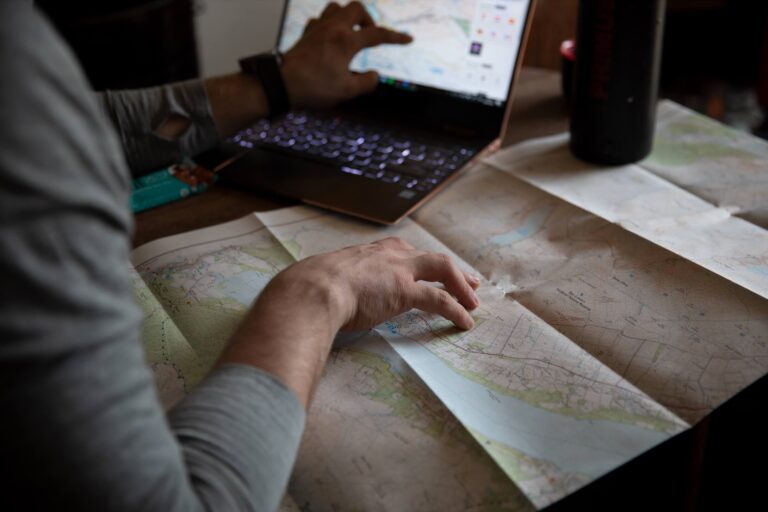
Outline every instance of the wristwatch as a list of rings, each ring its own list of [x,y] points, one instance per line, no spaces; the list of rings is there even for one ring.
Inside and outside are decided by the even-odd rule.
[[[274,50],[271,52],[263,53],[244,58],[239,60],[239,64],[242,72],[257,77],[261,82],[269,107],[269,117],[272,118],[282,115],[290,110],[290,102],[281,71],[282,55],[279,51]]]

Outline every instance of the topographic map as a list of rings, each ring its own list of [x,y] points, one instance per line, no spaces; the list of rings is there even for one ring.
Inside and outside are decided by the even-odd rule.
[[[604,178],[597,195],[588,186],[597,170],[580,167],[563,150],[561,137],[532,141],[501,151],[487,163],[475,165],[412,218],[394,227],[379,227],[304,206],[254,214],[237,221],[151,242],[133,251],[135,296],[145,312],[144,343],[164,404],[170,408],[203,378],[245,311],[272,276],[295,261],[317,253],[397,235],[419,247],[452,255],[461,266],[484,276],[475,328],[463,333],[441,318],[414,310],[336,344],[317,391],[283,509],[288,510],[530,510],[544,508],[685,429],[768,371],[768,307],[753,263],[716,267],[723,223],[744,254],[753,257],[761,238],[744,238],[763,231],[759,198],[768,155],[766,145],[718,126],[672,104],[661,105],[656,151],[639,166],[598,170]],[[651,219],[664,229],[680,216],[698,228],[699,238],[669,248],[670,230],[645,228]],[[688,176],[699,160],[705,161],[706,179]],[[737,159],[739,168],[736,178],[723,171]],[[737,141],[730,150],[721,144],[730,137]],[[713,136],[714,130],[725,130],[727,138]],[[629,193],[629,183],[636,183],[636,197]],[[671,141],[680,140],[680,155]]]
[[[289,510],[293,504],[311,503],[314,510],[340,510],[531,510],[531,504],[465,428],[382,338],[372,334],[350,346],[333,351],[310,411],[305,434],[284,509]],[[162,402],[169,408],[205,375],[251,302],[274,274],[294,260],[289,251],[298,251],[296,243],[281,243],[271,232],[286,228],[317,229],[314,220],[342,227],[337,218],[303,207],[279,211],[279,218],[267,215],[276,224],[268,229],[256,215],[225,224],[153,242],[133,251],[135,295],[145,315],[144,337],[148,363],[153,367]],[[382,235],[368,226],[357,234],[372,240]],[[347,245],[358,238],[346,235],[340,243]]]
[[[731,129],[715,121],[671,103],[664,103],[659,113],[654,150],[651,156],[643,162],[643,166],[657,175],[707,201],[763,228],[768,228],[768,205],[765,200],[768,195],[768,176],[765,172],[768,148],[763,140]]]

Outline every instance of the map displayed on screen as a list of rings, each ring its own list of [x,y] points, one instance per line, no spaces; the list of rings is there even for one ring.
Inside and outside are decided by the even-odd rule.
[[[529,0],[364,0],[364,4],[377,24],[413,35],[414,42],[407,46],[387,45],[359,52],[350,66],[355,71],[375,70],[380,73],[382,80],[406,88],[414,86],[427,86],[494,104],[501,104],[506,100],[525,24]],[[289,0],[279,47],[281,51],[286,51],[298,40],[308,20],[319,15],[328,3],[324,0]]]

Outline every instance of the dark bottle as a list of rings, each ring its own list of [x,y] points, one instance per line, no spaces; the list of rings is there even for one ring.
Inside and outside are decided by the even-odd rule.
[[[645,157],[652,148],[661,53],[665,0],[580,0],[577,35],[575,71],[571,111],[571,150],[578,158],[598,164],[617,165],[635,162]]]

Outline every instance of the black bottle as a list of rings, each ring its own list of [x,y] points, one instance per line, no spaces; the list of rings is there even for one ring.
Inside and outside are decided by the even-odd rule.
[[[590,162],[607,165],[617,165],[635,162],[647,156],[652,147],[657,99],[665,0],[580,0],[576,48],[576,57],[571,112],[571,150],[575,156]]]

